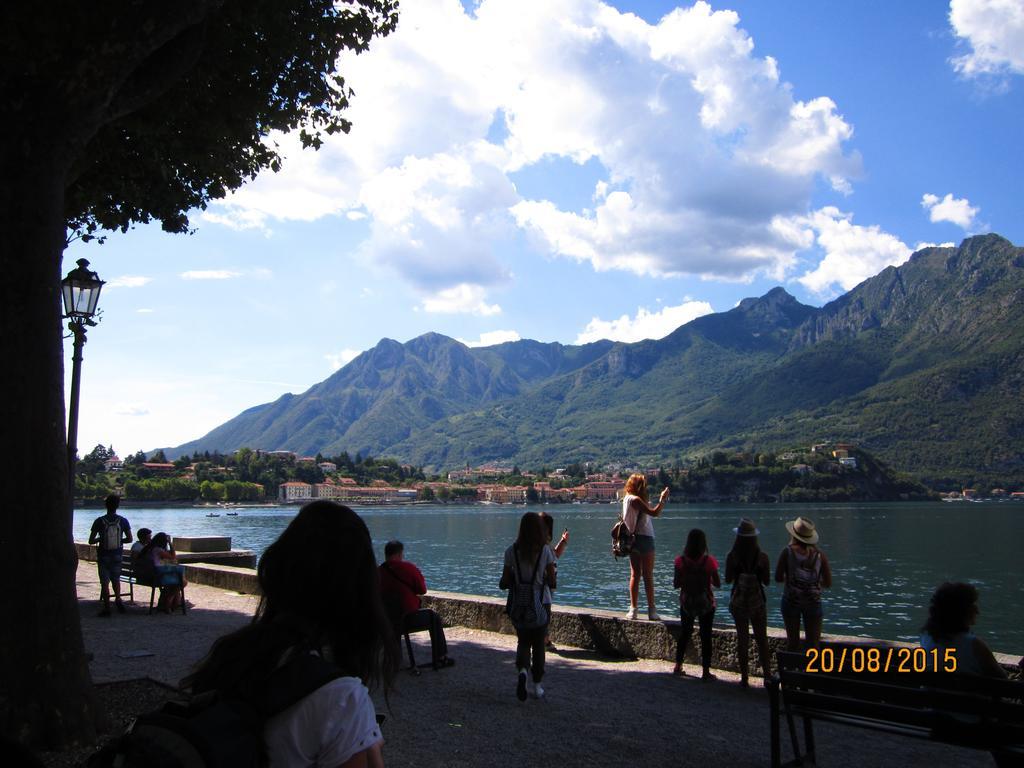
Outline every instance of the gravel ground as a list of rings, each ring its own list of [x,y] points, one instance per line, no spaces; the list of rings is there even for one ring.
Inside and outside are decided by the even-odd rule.
[[[585,768],[632,765],[657,766],[765,766],[769,761],[768,696],[762,688],[740,689],[735,675],[720,671],[718,681],[702,683],[698,667],[685,667],[691,676],[676,679],[669,674],[672,664],[662,661],[613,661],[588,651],[566,648],[548,655],[545,699],[520,702],[515,698],[514,637],[453,626],[446,631],[455,666],[436,672],[427,668],[417,677],[403,670],[386,700],[381,691],[373,693],[379,713],[386,714],[384,760],[391,766],[480,766],[484,768],[520,768],[558,763],[559,768]],[[255,604],[253,598],[202,586],[188,587],[188,598],[196,605],[187,616],[147,616],[143,608],[105,620],[95,617],[97,587],[94,566],[84,563],[79,570],[79,592],[87,648],[95,654],[91,667],[100,699],[116,722],[124,724],[132,714],[155,707],[172,692],[159,682],[173,686],[215,638],[247,621]],[[825,765],[894,766],[992,766],[988,754],[853,729],[816,725],[819,757]],[[91,750],[44,755],[48,766],[72,766]],[[425,634],[413,635],[418,659],[430,658]],[[788,740],[783,732],[783,758],[789,758]]]

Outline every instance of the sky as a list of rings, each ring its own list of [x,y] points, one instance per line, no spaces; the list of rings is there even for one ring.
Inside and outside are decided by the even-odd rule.
[[[250,407],[307,390],[385,337],[405,342],[431,330],[477,346],[524,338],[567,344],[662,337],[701,314],[725,311],[780,284],[803,303],[820,306],[927,244],[958,244],[967,236],[991,231],[1024,245],[1021,126],[1024,115],[1024,0],[908,0],[904,2],[807,0],[675,3],[659,0],[402,0],[398,30],[360,56],[344,55],[338,65],[355,94],[347,114],[353,131],[330,138],[319,152],[301,150],[296,136],[274,135],[286,163],[191,216],[193,235],[169,235],[152,225],[110,235],[105,243],[73,243],[64,254],[65,273],[83,256],[104,280],[100,324],[89,331],[82,374],[79,453],[103,443],[123,456],[195,439]]]

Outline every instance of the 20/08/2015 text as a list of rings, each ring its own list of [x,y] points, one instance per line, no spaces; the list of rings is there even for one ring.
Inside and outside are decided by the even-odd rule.
[[[850,647],[826,648],[810,648],[805,651],[807,662],[805,670],[811,673],[839,674],[848,673],[897,673],[956,672],[957,660],[953,649],[938,649],[881,647]]]

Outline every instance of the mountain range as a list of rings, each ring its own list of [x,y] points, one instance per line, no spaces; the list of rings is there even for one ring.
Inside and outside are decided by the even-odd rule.
[[[900,267],[889,267],[820,309],[802,304],[780,287],[741,302],[733,310],[699,317],[661,339],[629,343],[603,341],[577,346],[523,340],[475,349],[433,332],[402,343],[387,338],[311,389],[248,409],[195,441],[164,450],[168,456],[245,447],[328,455],[345,451],[387,456],[437,470],[499,460],[536,468],[586,460],[668,464],[719,448],[779,450],[831,439],[857,443],[893,467],[939,487],[987,481],[1011,484],[1024,473],[1024,251],[997,234],[968,238],[958,247],[924,247]]]

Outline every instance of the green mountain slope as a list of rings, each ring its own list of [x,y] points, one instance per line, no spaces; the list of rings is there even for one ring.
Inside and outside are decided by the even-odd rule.
[[[301,453],[369,452],[439,469],[499,459],[530,466],[585,460],[668,462],[715,448],[775,448],[833,439],[859,443],[892,466],[941,485],[984,479],[1003,480],[1024,475],[1024,410],[1019,393],[1024,382],[1024,251],[995,234],[966,239],[959,248],[925,248],[899,268],[888,268],[821,309],[802,305],[780,287],[723,313],[701,317],[660,340],[629,344],[602,342],[576,347],[525,340],[474,350],[446,337],[428,333],[403,345],[387,339],[309,391],[250,409],[198,440],[167,451],[168,455],[243,447],[294,450]]]

